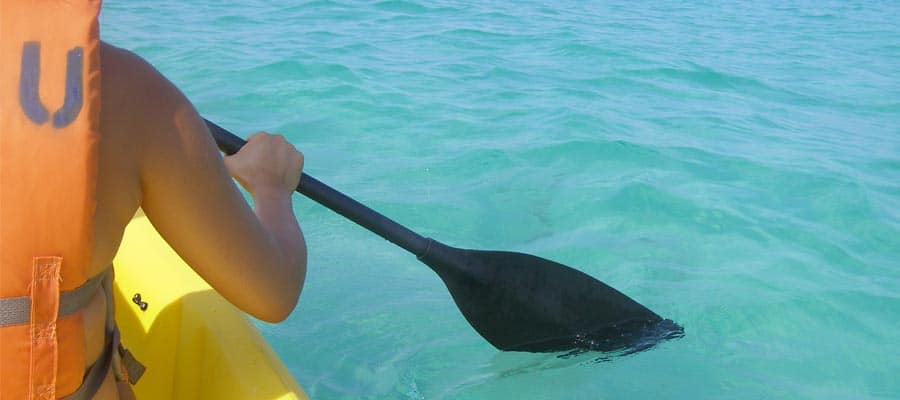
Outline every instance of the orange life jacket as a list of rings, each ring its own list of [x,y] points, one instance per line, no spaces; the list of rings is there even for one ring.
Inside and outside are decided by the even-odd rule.
[[[0,400],[53,399],[75,393],[86,379],[82,302],[66,300],[73,297],[92,298],[99,286],[100,278],[87,276],[93,245],[93,219],[95,208],[98,158],[100,87],[98,20],[101,0],[1,0],[0,5],[0,160],[0,331]]]

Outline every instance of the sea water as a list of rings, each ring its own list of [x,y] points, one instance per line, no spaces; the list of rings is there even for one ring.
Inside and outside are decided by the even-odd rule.
[[[685,336],[632,355],[499,353],[469,327],[438,277],[412,256],[299,195],[293,203],[309,244],[309,277],[298,307],[285,323],[259,326],[306,392],[318,399],[638,399],[677,398],[900,399],[900,3],[892,1],[586,1],[197,1],[105,1],[101,36],[146,58],[184,91],[204,116],[244,135],[260,130],[284,133],[306,156],[305,171],[424,234],[456,246],[524,251],[580,268],[684,326]]]

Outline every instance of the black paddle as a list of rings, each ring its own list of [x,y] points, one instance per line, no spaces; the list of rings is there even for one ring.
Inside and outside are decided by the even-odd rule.
[[[430,267],[441,277],[462,313],[479,334],[499,350],[540,352],[580,349],[608,351],[629,348],[633,351],[643,350],[663,339],[681,335],[683,329],[670,320],[666,320],[620,292],[582,272],[552,261],[523,253],[458,249],[419,235],[304,173],[300,180],[297,191],[408,251]],[[247,142],[210,121],[206,122],[220,149],[228,155],[235,153]]]

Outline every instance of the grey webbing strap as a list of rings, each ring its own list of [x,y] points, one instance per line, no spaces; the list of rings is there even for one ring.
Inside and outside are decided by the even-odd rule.
[[[120,333],[115,324],[114,317],[114,307],[112,297],[112,268],[110,267],[96,277],[91,280],[99,278],[97,282],[106,293],[108,298],[107,305],[107,314],[105,328],[105,346],[103,351],[100,356],[88,370],[84,375],[81,386],[73,393],[60,400],[88,400],[94,397],[104,381],[114,363],[114,358],[121,345],[120,342]]]
[[[114,367],[119,368],[119,369],[124,368],[126,373],[128,382],[132,385],[135,385],[143,375],[146,370],[146,366],[139,362],[130,351],[120,345],[119,350],[120,357],[118,358],[119,362],[118,361],[119,366],[116,367],[116,358],[114,358]],[[122,381],[123,379],[117,376],[117,380]]]
[[[111,367],[114,352],[117,351],[120,343],[119,331],[115,328],[112,332],[107,334],[107,340],[103,352],[96,362],[91,366],[85,374],[81,385],[76,391],[69,395],[60,399],[63,400],[88,400],[94,397],[104,381]]]
[[[106,276],[110,275],[112,267],[93,277],[74,290],[63,292],[60,295],[58,317],[61,318],[70,315],[87,306],[97,292]],[[0,298],[0,327],[28,324],[30,322],[31,300],[27,295],[23,297]]]

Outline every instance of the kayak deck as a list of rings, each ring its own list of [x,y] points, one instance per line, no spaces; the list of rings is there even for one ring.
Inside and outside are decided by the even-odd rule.
[[[137,399],[276,399],[283,400],[307,398],[302,389],[246,315],[215,292],[167,245],[144,216],[140,212],[129,225],[115,260],[115,292],[116,320],[120,329],[123,343],[147,369],[134,388]],[[132,300],[136,294],[140,294],[140,300],[147,303],[145,311]]]

